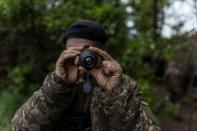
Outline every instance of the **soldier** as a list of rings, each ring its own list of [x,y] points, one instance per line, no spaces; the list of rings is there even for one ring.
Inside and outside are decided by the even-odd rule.
[[[166,83],[167,87],[167,91],[169,91],[170,95],[170,100],[174,103],[178,102],[181,96],[184,92],[181,88],[181,79],[183,75],[182,74],[181,70],[179,69],[180,67],[178,66],[178,62],[175,58],[174,60],[172,60],[169,64],[164,77],[164,82]]]
[[[33,94],[33,96],[23,105],[18,109],[12,120],[12,130],[15,131],[159,131],[161,130],[157,123],[146,102],[144,102],[142,96],[136,83],[123,73],[120,64],[105,51],[102,48],[106,42],[107,38],[104,31],[99,24],[93,21],[84,20],[70,26],[67,30],[64,36],[64,42],[66,45],[66,50],[63,51],[57,61],[55,71],[47,75],[41,88]],[[89,45],[89,49],[97,54],[101,62],[99,67],[88,70],[81,66],[79,60],[79,56],[84,47]],[[93,91],[89,94],[83,93],[81,86],[84,82],[84,77],[89,73],[95,82]]]

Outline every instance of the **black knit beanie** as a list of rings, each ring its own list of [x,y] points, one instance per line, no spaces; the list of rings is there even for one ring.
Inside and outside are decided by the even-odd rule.
[[[105,45],[106,41],[107,43],[107,38],[106,34],[104,30],[97,22],[89,20],[82,20],[80,21],[76,23],[75,23],[69,27],[66,31],[64,35],[63,42],[66,43],[66,41],[70,38],[80,38],[96,41],[101,43],[99,44]]]

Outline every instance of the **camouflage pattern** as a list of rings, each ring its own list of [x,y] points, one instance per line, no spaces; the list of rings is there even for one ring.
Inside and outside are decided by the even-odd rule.
[[[68,121],[66,115],[71,114],[90,113],[91,121],[91,131],[162,131],[150,110],[147,103],[143,101],[143,98],[135,82],[131,80],[128,76],[124,75],[122,81],[117,88],[115,88],[111,91],[105,91],[101,88],[95,86],[93,93],[90,95],[84,95],[79,87],[75,88],[74,89],[75,85],[69,85],[65,84],[62,80],[55,75],[55,73],[50,73],[46,78],[44,82],[42,87],[36,92],[33,95],[27,102],[18,109],[15,115],[12,120],[12,130],[15,131],[72,131],[71,126]]]

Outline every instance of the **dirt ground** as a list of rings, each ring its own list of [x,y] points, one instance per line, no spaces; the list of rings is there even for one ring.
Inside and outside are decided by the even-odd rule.
[[[189,90],[181,99],[180,109],[177,115],[177,117],[173,119],[167,118],[160,119],[160,123],[162,128],[162,131],[197,131],[197,86],[195,89],[194,87],[190,89]]]

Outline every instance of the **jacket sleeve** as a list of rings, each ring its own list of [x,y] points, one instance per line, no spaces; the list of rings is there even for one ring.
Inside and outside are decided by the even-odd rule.
[[[50,73],[45,79],[43,84],[41,88],[33,94],[29,100],[19,108],[15,114],[15,115],[12,120],[12,130],[15,131],[30,131],[47,130],[48,128],[52,128],[55,124],[59,117],[64,111],[69,104],[72,98],[72,92],[73,88],[72,87],[68,87],[61,78],[60,78],[54,73]]]
[[[136,83],[129,78],[128,76],[124,75],[123,74],[123,78],[121,82],[118,87],[113,90],[108,92],[103,90],[96,96],[101,105],[101,107],[100,105],[102,111],[106,116],[108,120],[110,129],[114,131],[161,131],[160,127],[146,102],[143,101],[143,98]]]

